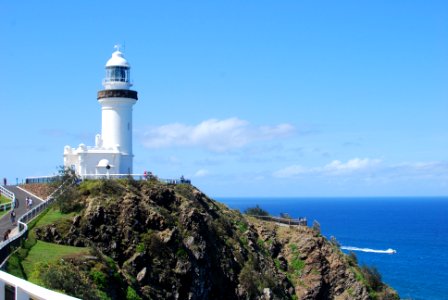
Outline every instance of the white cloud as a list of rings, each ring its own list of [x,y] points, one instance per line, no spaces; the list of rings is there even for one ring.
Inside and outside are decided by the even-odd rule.
[[[209,171],[205,169],[199,169],[199,170],[195,172],[194,177],[203,177],[208,175],[209,173]]]
[[[351,173],[359,171],[371,169],[381,163],[381,160],[377,159],[372,159],[366,158],[362,159],[358,158],[354,158],[344,163],[338,160],[335,160],[323,167],[320,171],[326,173],[335,175]]]
[[[296,176],[309,173],[310,171],[311,170],[306,168],[299,165],[292,165],[290,166],[289,166],[274,172],[273,175],[274,177],[283,178],[295,177]]]
[[[408,162],[392,165],[388,171],[391,175],[395,176],[400,175],[404,177],[417,177],[421,178],[436,177],[441,177],[448,178],[448,161],[432,161],[430,162]]]
[[[224,152],[233,149],[243,147],[252,142],[262,140],[269,140],[290,135],[294,131],[294,127],[289,124],[281,124],[273,126],[253,126],[247,121],[236,118],[231,118],[222,120],[212,119],[206,120],[194,126],[177,123],[169,124],[151,128],[143,134],[143,143],[145,147],[152,148],[159,148],[176,146],[187,147],[204,147],[209,150],[216,152]]]
[[[273,176],[281,178],[295,177],[301,175],[314,175],[335,176],[355,173],[359,172],[372,170],[382,162],[378,159],[372,159],[366,158],[362,159],[358,158],[354,158],[344,163],[338,160],[335,160],[326,165],[321,167],[317,167],[307,168],[300,165],[294,165],[288,166],[273,173]]]
[[[377,180],[385,180],[410,179],[437,178],[448,179],[448,162],[444,161],[422,162],[408,162],[397,164],[385,164],[381,159],[362,158],[355,158],[344,162],[335,160],[323,166],[317,167],[304,167],[297,164],[288,166],[272,173],[273,177],[284,178],[291,178],[301,176],[359,176],[360,178],[372,180],[374,177]]]

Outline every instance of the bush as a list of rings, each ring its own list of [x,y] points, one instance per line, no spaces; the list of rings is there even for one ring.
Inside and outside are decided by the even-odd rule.
[[[255,258],[251,257],[245,264],[242,269],[238,277],[240,285],[242,286],[247,293],[247,297],[250,299],[255,299],[263,293],[263,288],[268,288],[273,289],[275,286],[275,282],[272,274],[267,273],[260,269],[259,265],[259,261]]]
[[[80,204],[77,200],[79,196],[79,192],[75,184],[79,179],[73,169],[61,167],[59,174],[58,179],[52,183],[56,189],[57,188],[64,184],[63,188],[59,189],[54,195],[57,204],[59,208],[62,213],[67,213],[81,209]]]
[[[106,287],[107,282],[107,278],[106,274],[105,274],[99,270],[95,269],[92,269],[89,274],[94,283],[100,288],[103,289]]]
[[[126,299],[129,300],[141,300],[141,298],[137,293],[132,287],[128,286],[126,295]]]
[[[291,250],[291,258],[290,262],[289,267],[288,267],[292,274],[298,277],[302,275],[302,272],[305,266],[305,261],[303,261],[300,257],[300,253],[296,244],[290,244],[289,246]]]
[[[379,291],[381,290],[383,286],[381,274],[379,272],[376,267],[363,265],[361,268],[361,271],[369,287],[374,291]]]
[[[236,225],[237,227],[239,232],[243,233],[248,230],[248,225],[247,223],[238,221],[237,223],[236,221]]]
[[[302,260],[297,256],[295,256],[291,261],[290,267],[294,275],[299,276],[303,275],[302,274],[302,272],[305,266],[305,262]]]
[[[57,290],[59,290],[67,294],[87,300],[92,299],[98,299],[96,290],[94,290],[92,282],[78,270],[71,265],[62,261],[57,264],[43,264],[39,270],[39,277],[46,287]]]
[[[240,273],[238,277],[240,285],[245,289],[247,293],[249,298],[252,299],[259,295],[259,293],[256,282],[258,278],[259,278],[258,273],[255,269],[254,263],[251,260],[246,262]]]
[[[356,254],[352,251],[351,250],[347,256],[348,262],[350,266],[357,266],[358,262],[358,260]]]
[[[244,213],[248,215],[263,216],[269,216],[269,213],[267,211],[263,209],[257,204],[255,207],[251,207],[246,209],[244,212]]]

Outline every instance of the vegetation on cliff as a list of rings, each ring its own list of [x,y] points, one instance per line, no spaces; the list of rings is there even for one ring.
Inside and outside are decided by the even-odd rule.
[[[86,181],[67,190],[59,199],[59,211],[54,209],[38,220],[25,247],[11,260],[10,269],[15,265],[16,274],[43,285],[85,299],[372,299],[388,299],[397,295],[384,290],[382,283],[374,291],[355,262],[313,229],[301,226],[280,226],[243,215],[209,198],[193,186],[185,184],[167,185],[154,180],[138,181],[126,180],[104,180]],[[34,258],[39,249],[56,252],[52,257]],[[55,250],[50,246],[66,247]]]

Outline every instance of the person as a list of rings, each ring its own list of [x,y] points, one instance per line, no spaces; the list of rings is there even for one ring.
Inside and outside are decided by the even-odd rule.
[[[6,186],[7,185],[7,181],[6,177],[4,178],[3,179],[3,185]]]
[[[31,197],[29,197],[28,200],[28,209],[31,209],[33,204],[33,201]]]
[[[29,199],[28,195],[25,199],[25,202],[26,210],[29,210]]]
[[[11,229],[7,229],[9,230],[5,231],[3,240],[5,241],[9,239],[9,234],[11,233]]]
[[[12,223],[14,226],[15,222],[16,214],[14,209],[12,209],[10,213],[11,224]]]

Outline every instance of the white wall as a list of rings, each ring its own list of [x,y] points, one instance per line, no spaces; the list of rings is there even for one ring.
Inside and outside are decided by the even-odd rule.
[[[107,148],[110,147],[120,146],[120,152],[127,154],[132,154],[132,109],[137,100],[129,98],[116,98],[103,98],[98,100],[102,107],[102,134],[103,146]]]

